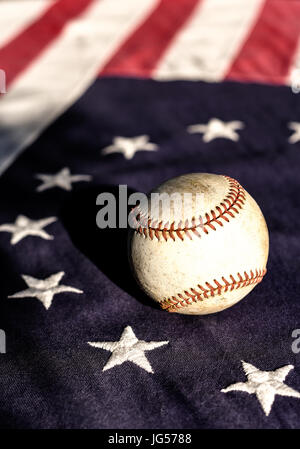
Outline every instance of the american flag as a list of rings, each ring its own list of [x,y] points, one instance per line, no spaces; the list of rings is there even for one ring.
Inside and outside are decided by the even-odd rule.
[[[300,428],[300,284],[299,177],[300,151],[300,0],[126,0],[1,0],[0,5],[0,52],[1,86],[0,111],[0,189],[2,196],[0,215],[1,300],[0,323],[0,428],[202,429],[207,428]],[[96,225],[96,196],[102,192],[117,193],[119,185],[128,185],[128,192],[146,192],[167,179],[188,172],[222,173],[238,180],[257,201],[263,211],[270,233],[268,272],[262,283],[237,305],[219,313],[205,316],[172,315],[156,307],[141,291],[132,278],[127,259],[127,229],[99,229]],[[212,132],[189,132],[191,125],[199,125]]]

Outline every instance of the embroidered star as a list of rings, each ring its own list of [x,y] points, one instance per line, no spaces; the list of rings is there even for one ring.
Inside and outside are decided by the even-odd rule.
[[[109,154],[117,152],[123,153],[124,157],[131,160],[137,151],[155,151],[159,148],[156,144],[149,142],[149,136],[145,135],[139,135],[141,136],[131,137],[132,138],[122,137],[118,136],[113,139],[113,144],[104,148],[102,151],[103,154]]]
[[[37,174],[35,177],[42,181],[42,184],[38,186],[36,190],[39,192],[55,187],[59,187],[63,189],[68,191],[72,190],[72,183],[75,182],[85,181],[89,181],[93,178],[89,175],[71,175],[70,170],[67,166],[57,173],[52,175],[48,174]]]
[[[83,293],[83,291],[69,286],[63,285],[59,285],[60,280],[61,280],[65,273],[63,272],[59,272],[52,275],[45,279],[37,279],[33,277],[26,275],[22,275],[23,279],[29,288],[9,296],[9,298],[17,298],[34,297],[41,301],[47,310],[52,305],[53,296],[59,293],[68,292],[79,293],[77,294]]]
[[[242,391],[251,394],[255,394],[263,409],[267,417],[271,410],[276,395],[291,397],[300,398],[300,393],[283,383],[290,370],[294,369],[293,365],[287,365],[277,369],[274,371],[261,371],[251,364],[242,361],[243,369],[248,379],[245,383],[240,382],[231,385],[220,391],[226,393],[232,391]]]
[[[37,236],[43,238],[47,240],[52,240],[54,237],[46,232],[43,228],[56,221],[58,219],[55,217],[50,217],[38,220],[32,220],[27,217],[23,215],[19,215],[16,219],[15,223],[5,224],[0,225],[0,232],[9,232],[12,234],[10,244],[14,245],[24,238],[28,236]]]
[[[203,142],[209,142],[216,138],[224,138],[229,139],[233,141],[239,141],[239,136],[236,130],[242,129],[244,126],[243,122],[237,121],[224,122],[216,118],[211,118],[207,124],[197,124],[189,126],[186,130],[190,133],[203,133]]]
[[[300,122],[291,122],[288,124],[290,129],[294,131],[294,133],[289,137],[288,141],[291,143],[295,143],[299,141],[300,141]]]
[[[168,341],[156,342],[147,342],[142,340],[138,340],[133,331],[131,326],[127,326],[124,330],[119,341],[113,342],[88,342],[89,345],[112,352],[112,354],[103,369],[105,371],[117,365],[120,365],[126,361],[130,361],[142,368],[148,372],[153,373],[152,368],[145,354],[145,351],[149,351],[169,343]]]

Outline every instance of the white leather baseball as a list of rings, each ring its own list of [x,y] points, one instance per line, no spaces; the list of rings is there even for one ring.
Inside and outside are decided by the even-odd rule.
[[[144,220],[145,226],[134,229],[130,244],[130,253],[131,263],[137,280],[146,293],[156,301],[167,311],[188,314],[207,314],[217,312],[232,306],[249,293],[262,279],[266,272],[269,244],[268,230],[262,213],[258,205],[236,180],[225,176],[202,173],[195,173],[177,177],[167,181],[151,192],[184,193],[200,194],[202,199],[200,206],[194,201],[186,208],[180,222],[174,221],[174,210],[169,211],[167,218],[163,210],[159,210],[159,219],[152,216],[150,210]]]

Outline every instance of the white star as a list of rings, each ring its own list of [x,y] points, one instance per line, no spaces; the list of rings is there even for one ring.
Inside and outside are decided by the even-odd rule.
[[[261,405],[267,417],[270,412],[276,395],[291,397],[300,398],[300,393],[293,389],[283,383],[290,370],[294,368],[293,365],[287,365],[274,371],[261,371],[251,364],[242,361],[243,368],[248,380],[244,383],[240,382],[229,386],[220,391],[226,393],[232,391],[242,391],[251,394],[255,394]]]
[[[121,152],[126,159],[132,159],[136,152],[141,150],[148,151],[155,151],[159,148],[156,144],[149,142],[149,136],[145,135],[139,135],[141,136],[131,137],[132,138],[122,137],[118,136],[113,139],[113,144],[104,148],[102,151],[103,154],[109,154],[117,152]]]
[[[12,298],[17,298],[34,297],[40,300],[43,304],[47,310],[51,305],[54,295],[60,293],[64,292],[83,293],[83,291],[72,287],[63,285],[59,285],[60,280],[61,280],[65,273],[63,272],[59,272],[52,275],[47,278],[42,280],[26,275],[22,275],[23,279],[29,288],[25,290],[16,293],[7,297]]]
[[[131,327],[132,326],[127,326],[124,330],[119,341],[113,342],[88,342],[89,345],[112,352],[112,354],[103,369],[105,371],[123,363],[126,361],[131,361],[148,372],[153,373],[152,368],[144,352],[160,347],[169,343],[168,341],[156,342],[147,342],[137,339]]]
[[[294,133],[289,137],[288,141],[291,143],[295,143],[299,141],[300,141],[300,122],[291,122],[288,124],[290,129],[294,131]]]
[[[0,225],[0,232],[8,232],[12,233],[11,244],[14,245],[27,236],[37,236],[43,238],[47,240],[52,240],[54,237],[42,229],[57,220],[57,217],[50,217],[38,220],[32,220],[27,217],[23,215],[19,215],[16,219],[15,223],[5,224]]]
[[[203,142],[209,142],[216,138],[224,138],[229,139],[235,141],[239,141],[239,135],[235,131],[243,128],[244,126],[243,122],[239,121],[224,122],[216,118],[211,118],[207,124],[197,124],[189,126],[186,130],[190,133],[203,133]]]
[[[40,192],[53,187],[59,187],[63,189],[68,191],[72,190],[72,182],[89,181],[93,178],[89,175],[71,175],[70,170],[67,166],[57,173],[52,175],[48,174],[36,174],[36,178],[40,179],[43,183],[37,187],[36,191]]]

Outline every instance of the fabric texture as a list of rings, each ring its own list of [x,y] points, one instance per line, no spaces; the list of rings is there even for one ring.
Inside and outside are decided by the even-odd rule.
[[[291,0],[199,0],[62,0],[38,2],[11,0],[0,2],[0,198],[0,428],[29,429],[193,429],[300,428],[300,305],[299,298],[300,240],[299,221],[300,107],[300,1]],[[236,179],[260,205],[270,231],[270,252],[265,279],[238,304],[220,313],[204,316],[190,316],[164,312],[141,291],[132,276],[127,255],[127,228],[101,229],[96,226],[97,196],[105,191],[115,195],[119,206],[119,185],[126,185],[128,194],[148,191],[169,178],[191,172],[221,173]]]
[[[298,275],[299,267],[299,232],[297,223],[299,216],[299,143],[288,143],[291,132],[286,124],[300,116],[299,100],[289,88],[229,82],[214,84],[202,82],[173,82],[166,84],[149,80],[107,78],[96,81],[83,97],[44,132],[42,136],[22,155],[0,179],[2,195],[0,223],[12,223],[21,212],[32,219],[56,216],[58,220],[45,229],[55,238],[50,241],[37,237],[26,237],[12,247],[9,233],[0,232],[1,256],[1,326],[7,337],[7,354],[1,354],[0,427],[40,428],[294,428],[299,426],[300,399],[276,396],[271,412],[266,416],[255,396],[236,391],[225,394],[220,391],[236,382],[246,382],[241,359],[263,371],[274,370],[291,363],[295,367],[285,379],[285,384],[300,392],[300,375],[299,356],[292,351],[292,331],[299,327]],[[97,195],[105,191],[118,194],[118,184],[128,184],[128,192],[145,191],[169,177],[195,171],[227,174],[237,179],[258,202],[265,216],[270,233],[270,253],[267,274],[262,283],[237,305],[218,314],[203,316],[187,316],[167,313],[157,308],[139,289],[131,276],[127,259],[127,229],[100,230],[95,224]],[[129,361],[102,372],[111,353],[91,347],[88,342],[119,341],[125,326],[131,326],[138,340],[170,343],[145,353],[154,373],[149,373]],[[55,295],[48,310],[35,298],[6,298],[26,288],[21,273],[42,280],[59,271],[65,271],[63,283],[83,291],[83,294],[63,293]],[[219,138],[205,144],[200,134],[189,134],[185,128],[195,123],[207,123],[212,116],[224,121],[241,120],[245,125],[237,142]],[[101,149],[110,145],[115,135],[134,136],[146,133],[160,149],[152,152],[140,151],[129,161],[121,154],[102,155]],[[93,176],[92,182],[75,183],[71,192],[56,188],[37,193],[39,182],[36,173],[56,173],[67,165],[73,173]]]

